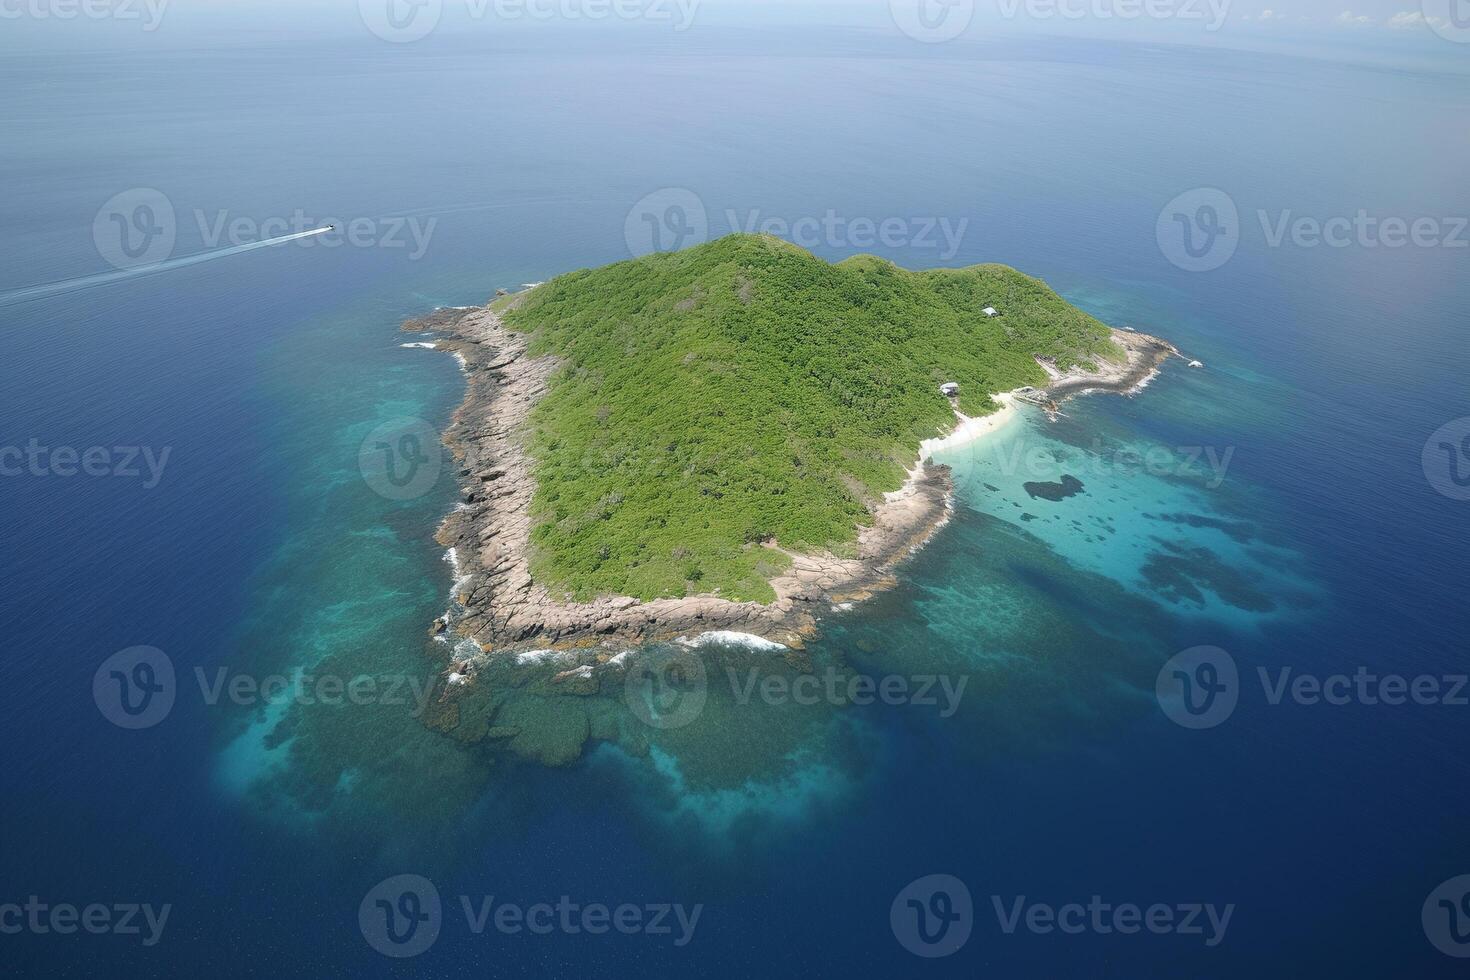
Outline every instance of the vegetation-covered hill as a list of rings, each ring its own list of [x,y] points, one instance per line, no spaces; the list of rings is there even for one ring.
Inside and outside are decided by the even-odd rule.
[[[511,328],[532,333],[532,354],[555,353],[566,365],[533,415],[537,489],[532,568],[538,580],[584,599],[604,593],[656,598],[714,591],[730,599],[773,599],[768,581],[787,561],[782,553],[759,545],[770,538],[792,551],[849,551],[879,494],[899,488],[922,440],[948,431],[956,420],[938,385],[958,381],[960,411],[977,416],[997,408],[989,394],[1048,380],[1032,356],[1052,357],[1063,367],[1114,355],[1105,325],[1069,305],[1041,282],[1001,265],[915,272],[867,255],[832,265],[795,246],[767,236],[733,235],[678,253],[655,255],[562,276],[535,289],[506,319]]]

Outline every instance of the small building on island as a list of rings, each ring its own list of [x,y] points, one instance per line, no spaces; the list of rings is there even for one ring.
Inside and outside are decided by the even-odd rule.
[[[940,385],[940,393],[946,397],[956,397],[960,389],[958,383],[952,382],[946,382]]]
[[[996,316],[998,311],[993,307],[988,306],[982,309],[982,313],[987,317],[992,317]]]

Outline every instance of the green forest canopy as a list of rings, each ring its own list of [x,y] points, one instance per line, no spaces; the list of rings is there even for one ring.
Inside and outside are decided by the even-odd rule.
[[[1053,358],[1060,367],[1120,356],[1103,324],[1064,301],[1042,282],[1000,264],[913,272],[868,254],[832,264],[770,236],[736,234],[677,253],[664,253],[564,275],[536,288],[506,317],[509,328],[530,333],[532,354],[555,354],[565,363],[532,416],[528,447],[536,462],[532,569],[539,582],[582,599],[609,594],[651,598],[701,593],[766,602],[775,597],[768,581],[790,562],[783,553],[760,545],[771,538],[788,551],[849,553],[875,499],[901,485],[923,439],[949,431],[956,420],[938,385],[959,382],[959,410],[974,416],[996,410],[989,394],[1047,382],[1034,356]]]

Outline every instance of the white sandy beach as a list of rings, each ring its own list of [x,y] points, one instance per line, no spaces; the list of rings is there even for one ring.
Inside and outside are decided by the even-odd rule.
[[[953,431],[945,436],[924,440],[919,448],[921,461],[935,452],[967,444],[996,431],[1014,418],[1017,414],[1012,393],[994,394],[993,399],[1001,405],[1000,409],[988,415],[972,418],[956,412],[958,423]]]

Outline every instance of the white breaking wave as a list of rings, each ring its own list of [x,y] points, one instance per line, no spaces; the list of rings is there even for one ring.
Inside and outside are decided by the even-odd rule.
[[[436,349],[437,345],[435,342],[414,342],[410,343],[405,343],[398,345],[402,348],[411,349]]]
[[[1149,385],[1161,372],[1155,368],[1132,388],[1126,394],[1133,395],[1141,391]]]
[[[548,663],[566,662],[576,659],[571,653],[565,651],[547,650],[522,651],[516,655],[516,664],[521,665]]]
[[[694,638],[680,637],[674,641],[680,645],[691,648],[699,648],[715,645],[725,645],[741,647],[758,652],[773,652],[787,649],[784,645],[750,633],[725,630],[716,630],[703,633]]]
[[[450,595],[452,601],[471,580],[473,575],[462,573],[456,548],[450,547],[441,559],[451,564],[454,577]]]

